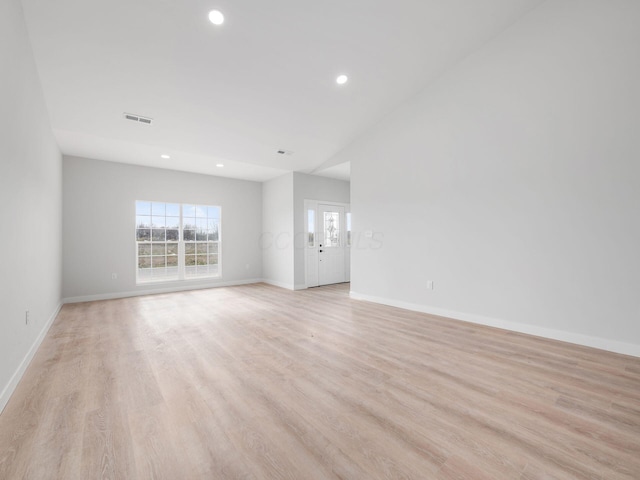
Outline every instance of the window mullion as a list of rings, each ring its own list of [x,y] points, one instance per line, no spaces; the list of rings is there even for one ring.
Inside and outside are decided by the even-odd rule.
[[[184,235],[183,210],[183,206],[184,205],[180,204],[179,238],[178,249],[178,277],[180,281],[185,279],[184,271],[185,265],[185,261],[184,257],[185,253],[184,240]]]

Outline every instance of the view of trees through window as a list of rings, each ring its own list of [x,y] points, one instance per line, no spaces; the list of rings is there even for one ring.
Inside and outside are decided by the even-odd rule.
[[[140,283],[153,281],[180,280],[205,277],[220,276],[219,256],[220,252],[220,227],[221,209],[217,206],[206,206],[143,201],[136,201],[136,213],[137,281]]]

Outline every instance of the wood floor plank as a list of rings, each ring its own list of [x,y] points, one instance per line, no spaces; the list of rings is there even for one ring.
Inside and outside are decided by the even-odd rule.
[[[294,292],[262,284],[65,305],[0,418],[0,478],[5,479],[301,479],[474,479],[562,480],[569,479],[628,480],[640,478],[640,359],[585,347],[349,299],[347,284]]]

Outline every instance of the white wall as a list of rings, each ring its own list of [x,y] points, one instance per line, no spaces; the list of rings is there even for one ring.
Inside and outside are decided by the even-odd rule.
[[[640,355],[640,64],[640,2],[633,0],[554,0],[545,3],[389,116],[339,156],[351,162],[353,230],[376,232],[376,241],[361,238],[352,251],[352,296],[370,299],[633,354]],[[427,280],[434,280],[435,290],[426,290]]]
[[[262,217],[261,202],[262,188],[260,183],[189,173],[65,156],[63,164],[64,191],[63,246],[63,296],[69,301],[115,297],[155,291],[165,291],[257,281],[262,277],[262,262],[260,248]],[[149,200],[222,206],[222,253],[221,260],[222,274],[221,278],[136,285],[135,248],[135,200]],[[111,273],[116,273],[118,278],[113,281]]]
[[[318,200],[350,204],[350,183],[345,181],[313,175],[304,174],[295,172],[293,176],[293,192],[295,245],[294,258],[294,284],[297,289],[305,287],[305,264],[306,244],[304,240],[305,223],[304,200]]]
[[[1,220],[0,249],[3,253],[0,288],[0,411],[3,409],[58,310],[60,303],[61,265],[61,156],[51,131],[49,120],[19,0],[0,1],[0,146],[1,169],[0,180],[0,216]],[[30,310],[30,323],[25,323],[25,310]]]
[[[294,289],[294,265],[293,236],[294,221],[293,200],[293,173],[289,173],[263,183],[263,193],[262,197],[263,219],[262,249],[263,261],[263,275],[264,281],[284,288]]]

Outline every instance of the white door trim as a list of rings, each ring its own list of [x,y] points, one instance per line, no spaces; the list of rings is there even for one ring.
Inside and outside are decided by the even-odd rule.
[[[346,242],[346,215],[351,213],[350,204],[338,202],[321,200],[304,199],[304,222],[305,276],[305,288],[319,286],[318,265],[319,260],[318,255],[318,238],[319,232],[317,231],[318,215],[318,204],[330,205],[344,208],[345,213],[343,223],[343,230]],[[350,246],[346,246],[345,251],[345,281],[350,281]],[[314,216],[314,240],[313,245],[310,245],[309,212],[312,211]]]

